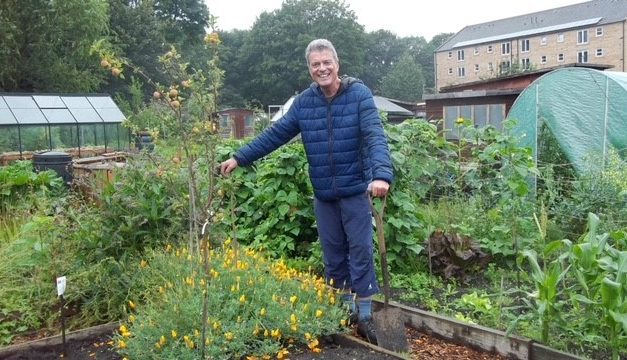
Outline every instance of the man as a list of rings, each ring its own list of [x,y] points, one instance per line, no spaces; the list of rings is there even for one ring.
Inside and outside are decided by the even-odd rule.
[[[352,321],[357,320],[357,333],[376,345],[377,341],[372,321],[371,296],[379,291],[374,267],[373,250],[373,234],[369,192],[374,197],[386,197],[393,178],[392,169],[386,137],[370,90],[359,80],[348,77],[338,78],[339,61],[335,48],[327,39],[316,39],[308,45],[305,54],[310,75],[314,82],[294,99],[293,104],[283,117],[248,144],[237,151],[232,158],[220,164],[222,174],[227,175],[238,166],[245,166],[270,153],[300,133],[309,164],[309,174],[314,192],[314,209],[319,237],[322,247],[327,282],[343,291],[342,299],[350,308]],[[356,302],[352,293],[356,294]]]

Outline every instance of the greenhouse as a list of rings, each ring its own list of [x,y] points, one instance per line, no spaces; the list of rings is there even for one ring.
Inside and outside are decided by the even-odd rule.
[[[109,95],[93,94],[86,95],[36,94],[0,94],[0,153],[15,152],[22,158],[24,152],[34,152],[57,149],[76,149],[80,158],[82,149],[96,147],[103,148],[105,152],[129,148],[130,138],[129,131],[122,126],[125,116]]]
[[[624,159],[627,146],[627,73],[606,71],[575,67],[555,70],[534,81],[517,99],[509,113],[508,118],[517,121],[512,130],[513,134],[522,137],[521,145],[531,147],[537,162],[538,150],[538,140],[541,127],[546,126],[575,170],[580,171],[585,167],[586,159],[593,156],[601,156],[604,160],[611,151],[617,151]]]

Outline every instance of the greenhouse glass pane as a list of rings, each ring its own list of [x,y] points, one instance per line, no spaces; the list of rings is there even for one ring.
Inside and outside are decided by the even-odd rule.
[[[87,98],[94,108],[98,109],[99,108],[117,108],[117,106],[110,97],[106,96],[100,96],[96,97],[89,97]]]
[[[64,123],[67,124],[72,123],[76,123],[76,121],[68,109],[42,109],[43,113],[50,123],[60,124]]]
[[[61,99],[60,96],[33,96],[33,98],[36,103],[39,107],[40,108],[45,109],[43,108],[56,109],[61,109],[66,108],[66,106]]]
[[[23,151],[33,151],[50,150],[50,148],[47,129],[47,125],[43,125],[41,126],[26,126],[21,128],[21,132],[22,148]]]
[[[475,127],[480,128],[481,128],[485,127],[488,121],[487,116],[487,105],[474,105],[474,114],[473,118]]]
[[[78,123],[101,123],[103,122],[99,115],[98,115],[94,109],[90,108],[70,108],[70,111]]]
[[[458,106],[444,106],[444,121],[445,119],[444,129],[447,130],[446,137],[448,139],[458,139],[456,132],[454,131],[455,127],[455,122],[458,117]]]
[[[16,126],[12,127],[5,127],[0,130],[0,153],[9,152],[19,151],[19,141],[18,130]]]
[[[63,102],[66,104],[67,108],[72,109],[91,109],[92,107],[88,100],[84,97],[70,96],[66,96],[68,97],[62,97]]]
[[[3,96],[10,109],[37,109],[38,107],[34,100],[29,96]]]
[[[80,126],[80,142],[82,147],[91,146],[104,146],[104,128],[103,124],[85,124]],[[111,140],[107,140],[108,142]],[[110,136],[109,134],[106,135]]]
[[[0,125],[8,125],[6,124],[12,125],[16,125],[17,121],[14,116],[9,109],[5,108],[0,108]]]
[[[78,146],[77,129],[76,125],[56,125],[51,127],[52,138],[53,142],[53,148],[74,148]]]
[[[489,114],[490,118],[489,120],[490,124],[500,131],[502,131],[503,127],[503,122],[505,115],[505,105],[503,104],[491,104],[489,110]]]
[[[103,120],[105,122],[112,123],[121,122],[125,120],[125,117],[121,111],[117,108],[96,108],[97,113],[98,113]]]
[[[12,110],[19,124],[45,124],[46,126],[47,122],[41,111],[36,107],[34,108],[13,108]]]

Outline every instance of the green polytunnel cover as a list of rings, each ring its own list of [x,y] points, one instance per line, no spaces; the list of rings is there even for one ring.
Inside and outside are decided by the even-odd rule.
[[[507,118],[514,120],[515,124],[511,130],[512,134],[521,138],[521,145],[531,147],[537,160],[538,130],[543,123],[548,127],[566,156],[577,172],[584,170],[586,159],[592,156],[602,155],[603,159],[612,148],[624,158],[627,148],[627,72],[602,71],[586,68],[572,67],[552,71],[537,79],[522,92],[513,105]]]

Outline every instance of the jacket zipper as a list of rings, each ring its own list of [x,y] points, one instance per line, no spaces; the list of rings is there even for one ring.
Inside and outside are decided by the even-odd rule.
[[[336,180],[335,167],[333,156],[334,134],[333,129],[331,109],[331,104],[332,100],[327,102],[327,123],[329,135],[329,144],[328,142],[329,150],[329,161],[331,169],[332,184],[332,188],[334,196],[337,196]]]

